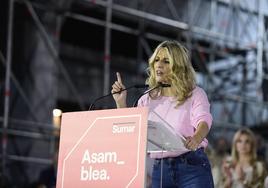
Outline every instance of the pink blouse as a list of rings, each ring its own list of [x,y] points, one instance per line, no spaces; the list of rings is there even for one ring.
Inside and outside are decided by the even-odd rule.
[[[197,86],[192,92],[192,96],[186,100],[183,104],[175,108],[176,104],[173,97],[162,96],[156,99],[151,99],[148,94],[141,97],[138,103],[138,106],[147,106],[149,109],[149,111],[154,111],[164,119],[168,123],[172,126],[176,133],[185,137],[193,136],[196,129],[201,121],[205,121],[210,129],[212,124],[212,116],[210,112],[210,105],[206,94],[204,90]],[[175,157],[183,153],[179,152],[171,152],[167,152],[159,154],[153,154],[152,158]],[[199,147],[207,147],[208,142],[206,138],[200,143]]]

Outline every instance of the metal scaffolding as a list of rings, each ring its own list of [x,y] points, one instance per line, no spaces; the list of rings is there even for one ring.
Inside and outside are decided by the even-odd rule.
[[[86,110],[87,100],[96,98],[98,94],[106,94],[110,92],[111,76],[115,65],[125,70],[129,67],[133,77],[129,76],[126,83],[139,82],[144,79],[146,62],[157,42],[165,40],[177,40],[183,43],[190,49],[192,61],[200,76],[199,84],[208,92],[215,121],[215,127],[222,128],[238,128],[242,126],[250,126],[257,125],[268,120],[268,101],[264,101],[264,95],[268,95],[261,88],[263,81],[268,79],[267,73],[263,70],[268,68],[267,59],[263,58],[267,55],[268,23],[267,18],[268,14],[265,9],[268,5],[266,1],[260,0],[249,1],[229,0],[208,0],[186,1],[158,0],[153,2],[149,0],[138,1],[106,0],[88,0],[66,1],[65,5],[63,0],[59,4],[67,6],[55,10],[46,4],[37,1],[19,0],[9,0],[6,54],[5,58],[0,48],[1,61],[5,68],[4,110],[3,115],[0,119],[2,126],[0,130],[2,134],[2,173],[6,174],[7,160],[51,164],[51,160],[47,158],[32,157],[30,151],[24,155],[8,154],[9,137],[28,137],[34,139],[45,139],[51,142],[55,139],[54,130],[51,120],[43,121],[35,115],[36,108],[32,108],[32,101],[35,96],[30,99],[24,86],[12,71],[12,55],[14,10],[16,4],[24,5],[28,10],[39,37],[39,43],[43,45],[42,52],[46,49],[51,61],[54,65],[47,71],[53,71],[57,67],[58,73],[49,75],[58,83],[54,88],[59,90],[59,93],[76,103],[80,110]],[[103,28],[104,37],[103,51],[100,52],[66,44],[60,44],[59,36],[52,32],[60,33],[64,22],[69,19]],[[75,61],[83,60],[90,63],[75,64],[81,75],[84,69],[88,70],[96,68],[103,77],[97,76],[92,82],[96,81],[94,90],[85,90],[89,98],[81,96],[83,92],[76,82],[77,78],[73,76],[75,70],[70,70],[64,56]],[[137,48],[129,49],[136,51],[136,58],[127,57],[123,54],[114,55],[112,45],[114,31],[137,37]],[[12,82],[28,109],[31,118],[13,118],[10,114],[11,108],[17,109],[19,106],[11,106],[10,98],[12,91],[10,82]],[[45,16],[44,12],[52,15],[51,21],[56,19],[57,24],[52,31],[43,21]],[[76,11],[82,7],[87,10],[95,11],[97,15],[90,15],[82,11]],[[50,100],[56,108],[55,102],[62,96],[57,95]],[[37,105],[42,106],[45,102],[38,98],[35,98]],[[19,128],[21,124],[35,128],[23,130]],[[101,56],[102,66],[96,65],[92,61],[99,61]],[[67,88],[68,93],[59,85],[64,83]],[[103,83],[103,88],[97,85],[101,79]],[[126,61],[124,65],[115,64],[117,62]],[[35,87],[42,87],[46,89],[45,83]],[[50,107],[43,113],[49,113]],[[132,64],[136,67],[132,70]],[[95,95],[90,94],[92,91]],[[76,9],[72,9],[74,5]]]

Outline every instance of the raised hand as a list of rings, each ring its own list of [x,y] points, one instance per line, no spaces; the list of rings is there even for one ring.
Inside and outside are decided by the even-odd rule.
[[[232,161],[231,162],[231,157],[225,157],[223,160],[222,166],[221,167],[221,171],[223,175],[224,178],[223,187],[227,187],[227,188],[231,187],[232,183],[232,175],[233,165],[234,165]]]
[[[125,86],[123,85],[120,73],[117,72],[116,74],[117,78],[117,82],[116,80],[112,86],[111,94],[112,93],[118,92],[120,93],[114,94],[113,93],[113,97],[116,103],[117,107],[118,108],[122,108],[127,106],[126,103],[127,91],[122,91],[124,88],[125,90]],[[122,92],[120,92],[121,90]]]
[[[235,172],[236,172],[238,180],[242,182],[244,181],[245,177],[245,172],[243,170],[242,166],[239,164],[237,164],[235,168]]]

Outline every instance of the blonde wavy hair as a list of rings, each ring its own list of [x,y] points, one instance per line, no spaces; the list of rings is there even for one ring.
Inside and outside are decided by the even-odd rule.
[[[168,78],[168,81],[172,86],[175,90],[175,99],[178,105],[182,104],[191,96],[192,92],[196,85],[195,72],[191,64],[188,51],[184,46],[179,43],[175,41],[164,41],[158,45],[151,57],[149,59],[149,64],[148,73],[149,77],[147,78],[146,83],[149,84],[150,88],[157,86],[156,77],[154,66],[155,60],[157,55],[162,48],[166,49],[168,54],[167,54],[169,59],[171,72]],[[158,97],[150,94],[150,98],[154,98]]]
[[[245,128],[237,131],[234,136],[232,146],[232,153],[231,151],[232,159],[235,161],[233,162],[237,162],[239,161],[239,157],[236,145],[242,134],[248,136],[250,143],[251,149],[250,154],[251,164],[253,164],[257,159],[256,138],[255,140],[255,138],[254,133],[250,130],[246,128]]]

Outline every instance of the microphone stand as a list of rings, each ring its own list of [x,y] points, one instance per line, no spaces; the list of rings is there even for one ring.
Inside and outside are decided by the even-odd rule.
[[[160,82],[159,81],[158,85],[148,90],[143,93],[137,98],[133,104],[133,107],[136,107],[139,99],[144,95],[160,87],[169,87],[172,85],[168,84],[164,84]]]
[[[101,99],[105,98],[106,97],[111,96],[115,94],[120,93],[123,91],[128,90],[132,88],[144,88],[149,86],[147,84],[143,85],[145,84],[137,84],[132,86],[131,86],[121,90],[117,92],[111,93],[108,94],[97,98],[92,102],[88,110],[89,110],[89,111],[93,109],[95,105],[94,104]]]

